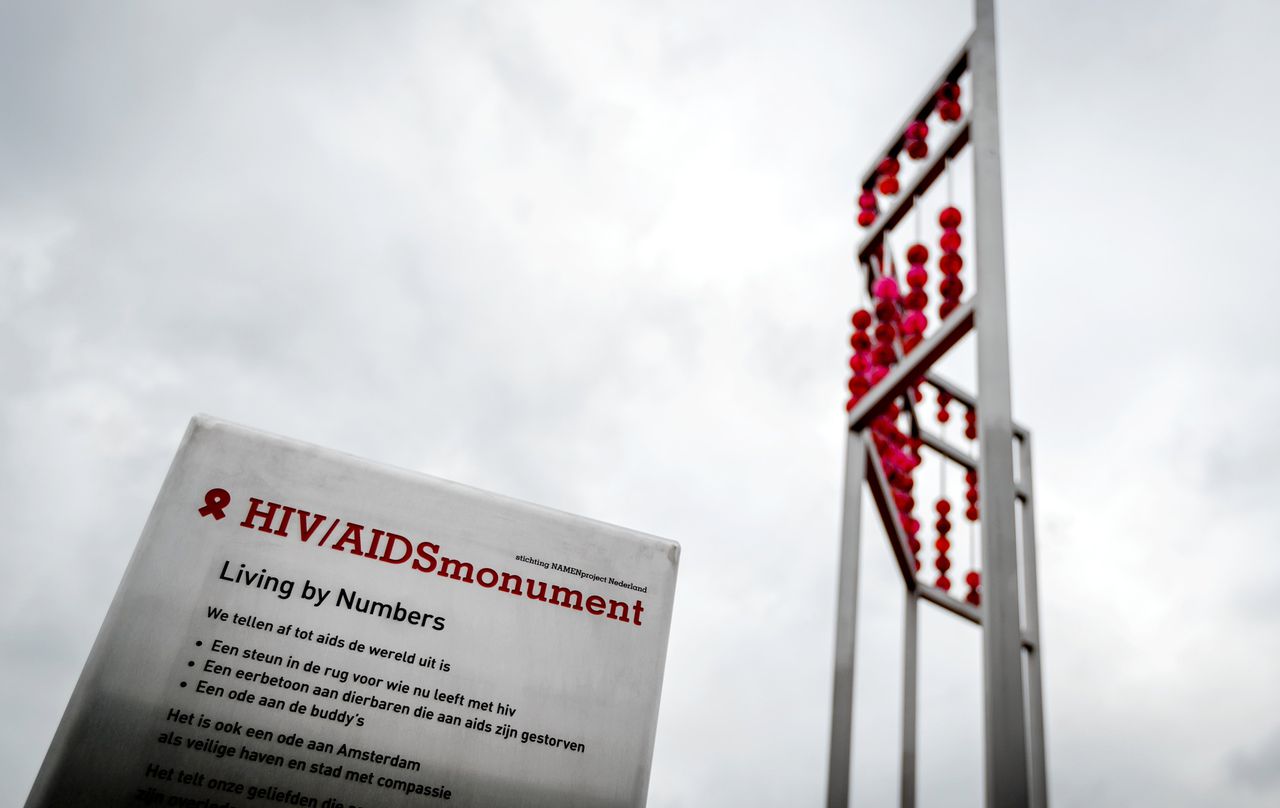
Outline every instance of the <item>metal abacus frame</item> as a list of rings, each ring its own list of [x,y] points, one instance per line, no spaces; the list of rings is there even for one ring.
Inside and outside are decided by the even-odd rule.
[[[853,405],[849,414],[837,609],[836,646],[827,802],[829,808],[843,808],[849,804],[851,782],[856,609],[863,482],[868,485],[906,589],[905,611],[900,805],[915,806],[918,645],[918,607],[921,599],[980,626],[983,640],[985,790],[988,808],[1047,808],[1031,439],[1029,431],[1012,421],[1005,272],[994,14],[994,0],[975,0],[975,29],[864,176],[862,188],[874,188],[879,160],[902,153],[907,126],[930,116],[938,87],[968,74],[972,96],[969,113],[957,121],[895,203],[868,230],[856,253],[869,285],[880,276],[886,235],[901,221],[959,153],[973,147],[975,291]],[[920,579],[871,430],[872,421],[899,401],[914,440],[943,459],[980,475],[982,603],[977,608]],[[927,384],[978,413],[977,457],[922,427],[909,393],[918,384]],[[972,330],[976,338],[978,394],[970,393],[930,372],[935,363]]]

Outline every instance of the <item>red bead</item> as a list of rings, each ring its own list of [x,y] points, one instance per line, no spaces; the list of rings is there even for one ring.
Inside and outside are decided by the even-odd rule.
[[[913,336],[922,334],[927,325],[927,319],[924,314],[917,310],[913,310],[903,319],[903,330],[906,335]]]
[[[976,414],[975,410],[967,407],[965,414],[965,418],[966,422],[971,424],[976,422]]]
[[[959,305],[957,301],[953,300],[945,300],[940,304],[939,311],[939,316],[944,319],[950,315]]]
[[[966,576],[966,584],[972,588],[977,588],[980,584],[980,573],[977,571],[970,571]]]
[[[959,299],[963,293],[964,285],[962,281],[956,276],[947,276],[940,282],[939,289],[940,295],[944,298],[955,300]]]
[[[857,216],[857,223],[862,227],[868,227],[875,222],[877,215],[874,210],[863,209]]]
[[[864,372],[870,365],[864,352],[857,352],[849,360],[850,369],[856,373]]]
[[[845,406],[846,412],[851,412],[856,404],[860,397],[850,397],[847,401]]]
[[[869,379],[872,385],[876,384],[888,374],[888,370],[887,366],[875,365],[868,372]]]
[[[941,119],[946,122],[953,122],[959,120],[962,116],[962,109],[959,103],[952,101],[945,101],[939,104],[937,108]]]
[[[899,180],[893,176],[887,176],[881,178],[877,184],[877,188],[880,194],[887,196],[891,196],[897,194],[900,189]]]
[[[919,311],[923,310],[928,304],[928,297],[927,293],[920,289],[913,289],[904,297],[903,304],[907,309]]]
[[[950,550],[951,544],[949,540],[945,537],[939,537],[935,542],[935,547],[939,553],[944,554]]]
[[[937,415],[937,420],[941,423],[947,423],[950,419],[949,413],[944,409],[940,409]]]
[[[869,384],[866,378],[861,375],[856,375],[851,378],[848,384],[848,388],[851,394],[856,395],[861,395],[866,393],[869,388]]]
[[[867,351],[871,346],[871,341],[869,336],[866,331],[860,329],[854,332],[850,339],[850,345],[856,351]]]
[[[940,575],[936,582],[936,587],[944,591],[949,591],[951,584],[950,580],[944,575]]]
[[[951,530],[952,524],[944,515],[935,522],[935,528],[939,534],[946,534]]]
[[[908,539],[910,551],[914,554],[919,553],[922,548],[921,542],[916,538],[912,537]]]
[[[877,319],[881,322],[892,322],[898,320],[898,312],[896,307],[891,301],[881,300],[875,304],[875,314]]]
[[[899,173],[900,167],[899,161],[891,157],[887,157],[882,160],[877,169],[877,173],[881,176],[893,176]]]
[[[952,276],[958,275],[963,266],[963,259],[958,253],[946,253],[939,259],[939,268],[944,274]]]
[[[914,244],[908,250],[906,255],[909,264],[914,265],[923,265],[928,261],[929,253],[928,249],[923,244]]]
[[[921,266],[916,265],[910,268],[906,274],[906,280],[909,287],[916,289],[922,288],[927,284],[928,278],[928,272]]]
[[[928,137],[929,129],[927,125],[924,121],[917,120],[908,125],[905,134],[905,139],[914,140],[923,140]]]
[[[979,494],[977,490],[973,488],[971,488],[966,491],[965,497],[968,502],[972,504],[977,503],[979,499]]]
[[[971,591],[965,595],[966,602],[974,606],[980,606],[981,600],[979,593],[975,591]]]
[[[948,514],[951,509],[951,505],[947,499],[940,499],[936,501],[935,506],[937,513],[944,515]]]
[[[940,239],[940,246],[944,252],[956,252],[960,248],[961,242],[961,237],[958,231],[954,229],[945,229]]]
[[[961,88],[957,83],[951,82],[944,82],[940,87],[938,91],[937,97],[942,100],[949,101],[955,101],[959,99],[961,95]]]
[[[921,569],[921,563],[918,559],[914,559],[914,571],[918,573]]]
[[[979,520],[979,509],[975,506],[970,506],[966,511],[966,517],[970,522]]]
[[[951,562],[945,556],[941,556],[936,559],[935,564],[936,568],[941,572],[945,573],[951,568]]]
[[[920,160],[928,156],[928,146],[926,142],[922,140],[912,140],[907,143],[906,151],[911,158],[915,160]]]
[[[976,440],[978,435],[978,431],[975,425],[970,424],[966,426],[964,433],[966,438],[970,440]]]
[[[855,328],[864,329],[868,327],[871,323],[871,315],[866,309],[857,309],[852,316],[852,324]]]
[[[961,212],[955,206],[949,206],[941,211],[939,215],[939,224],[945,229],[953,229],[958,228],[962,220]]]
[[[859,207],[865,210],[875,210],[877,207],[877,200],[874,192],[870,190],[864,190],[859,197]]]
[[[909,537],[913,537],[918,534],[920,527],[919,521],[913,518],[909,518],[904,521],[904,529]]]
[[[896,352],[891,344],[883,343],[878,343],[873,350],[873,360],[876,364],[886,368],[894,363],[897,358]]]
[[[879,342],[891,343],[895,338],[896,332],[893,326],[887,323],[880,323],[875,326],[874,333],[875,339]]]
[[[971,469],[968,469],[965,474],[965,479],[966,483],[972,486],[976,486],[978,479],[977,472]]]
[[[876,281],[873,287],[873,293],[877,299],[887,301],[893,301],[898,299],[900,295],[898,284],[895,279],[886,276],[881,278]]]

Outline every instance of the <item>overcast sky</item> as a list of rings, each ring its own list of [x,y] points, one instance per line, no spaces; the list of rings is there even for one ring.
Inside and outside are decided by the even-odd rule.
[[[652,806],[818,805],[825,788],[849,311],[856,305],[854,193],[861,171],[972,26],[968,2],[278,2],[257,4],[0,0],[0,506],[5,525],[0,578],[0,804],[23,801],[190,415],[201,412],[675,539],[684,548],[650,793]],[[1280,804],[1280,552],[1277,510],[1280,401],[1276,168],[1279,7],[1269,2],[1027,2],[998,9],[1014,414],[1034,430],[1051,796],[1056,806],[1272,806]],[[922,626],[921,806],[978,806],[981,795],[979,633],[930,608]],[[901,593],[883,541],[869,520],[862,581],[855,795],[866,806],[895,799]]]

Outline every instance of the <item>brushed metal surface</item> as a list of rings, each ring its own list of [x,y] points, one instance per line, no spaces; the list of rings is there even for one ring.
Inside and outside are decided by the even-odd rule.
[[[671,542],[197,415],[182,442],[27,801],[28,808],[129,805],[241,806],[267,804],[342,806],[639,806],[646,798],[679,554]],[[445,557],[556,586],[628,605],[626,618],[566,606],[482,585],[494,576],[456,580],[437,567]],[[390,533],[436,546],[437,569],[423,571],[394,553],[381,560]],[[269,533],[260,519],[243,525],[252,497],[281,505]],[[295,583],[291,592],[235,580],[241,566]],[[343,745],[416,762],[418,770],[336,754]],[[409,715],[342,700],[348,691],[408,706]],[[635,584],[645,592],[516,559],[517,555]],[[448,800],[387,787],[389,779],[449,790]],[[389,605],[391,617],[351,609],[350,593]],[[221,518],[200,512],[214,488],[231,496]],[[524,731],[582,745],[582,750],[522,741]],[[356,642],[413,655],[399,660],[351,649]],[[361,525],[362,545],[333,546],[351,524]],[[348,725],[311,714],[313,707],[362,717]],[[440,713],[487,723],[489,729],[440,722]],[[332,591],[322,603],[303,598],[305,584]],[[315,530],[303,542],[297,510],[306,512]],[[343,768],[337,778],[313,769],[313,763]],[[272,627],[237,624],[231,615],[249,616]],[[344,640],[343,648],[318,642],[321,632]],[[295,509],[291,524],[278,533],[285,506]],[[431,619],[398,620],[410,610],[431,614]],[[371,548],[374,529],[382,532],[383,547]],[[248,788],[278,789],[249,799]],[[337,527],[321,545],[322,534],[333,519]],[[227,611],[227,621],[209,616],[213,608]],[[260,676],[282,677],[292,683],[259,681]],[[219,743],[237,750],[219,758]],[[356,673],[378,681],[357,684]],[[409,693],[387,687],[403,681]],[[252,693],[253,704],[232,697]],[[496,731],[505,723],[516,735]]]

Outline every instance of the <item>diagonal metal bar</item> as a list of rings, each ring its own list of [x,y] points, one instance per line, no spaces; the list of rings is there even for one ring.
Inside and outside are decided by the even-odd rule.
[[[926,167],[888,213],[872,225],[858,248],[857,257],[860,262],[864,262],[883,238],[884,233],[898,224],[914,206],[916,201],[944,172],[947,163],[958,155],[969,142],[970,122],[967,116],[957,123],[955,130],[941,148],[935,151]]]
[[[914,567],[914,561],[910,553],[908,541],[898,516],[897,507],[889,484],[883,470],[879,453],[869,432],[863,432],[863,440],[867,453],[867,464],[866,475],[873,499],[879,513],[895,559],[898,565],[908,592],[914,591],[917,584]]]
[[[946,593],[934,586],[923,582],[919,582],[917,592],[920,597],[977,625],[982,626],[981,613],[979,609]],[[1021,639],[1022,646],[1033,653],[1037,648],[1036,639],[1029,635],[1023,635]]]
[[[884,148],[878,152],[874,162],[863,174],[861,188],[870,189],[875,181],[880,160],[887,156],[896,156],[905,145],[905,131],[911,122],[925,118],[933,111],[938,88],[946,81],[956,82],[967,70],[969,45],[972,38],[972,33],[947,63],[947,67],[941,72],[938,79],[934,81],[919,102],[911,109],[913,110],[897,129]]]
[[[859,402],[850,413],[850,429],[860,431],[867,427],[871,421],[886,403],[902,393],[973,327],[975,307],[973,301],[968,301],[955,310],[942,324],[937,331],[908,354],[873,388]]]

